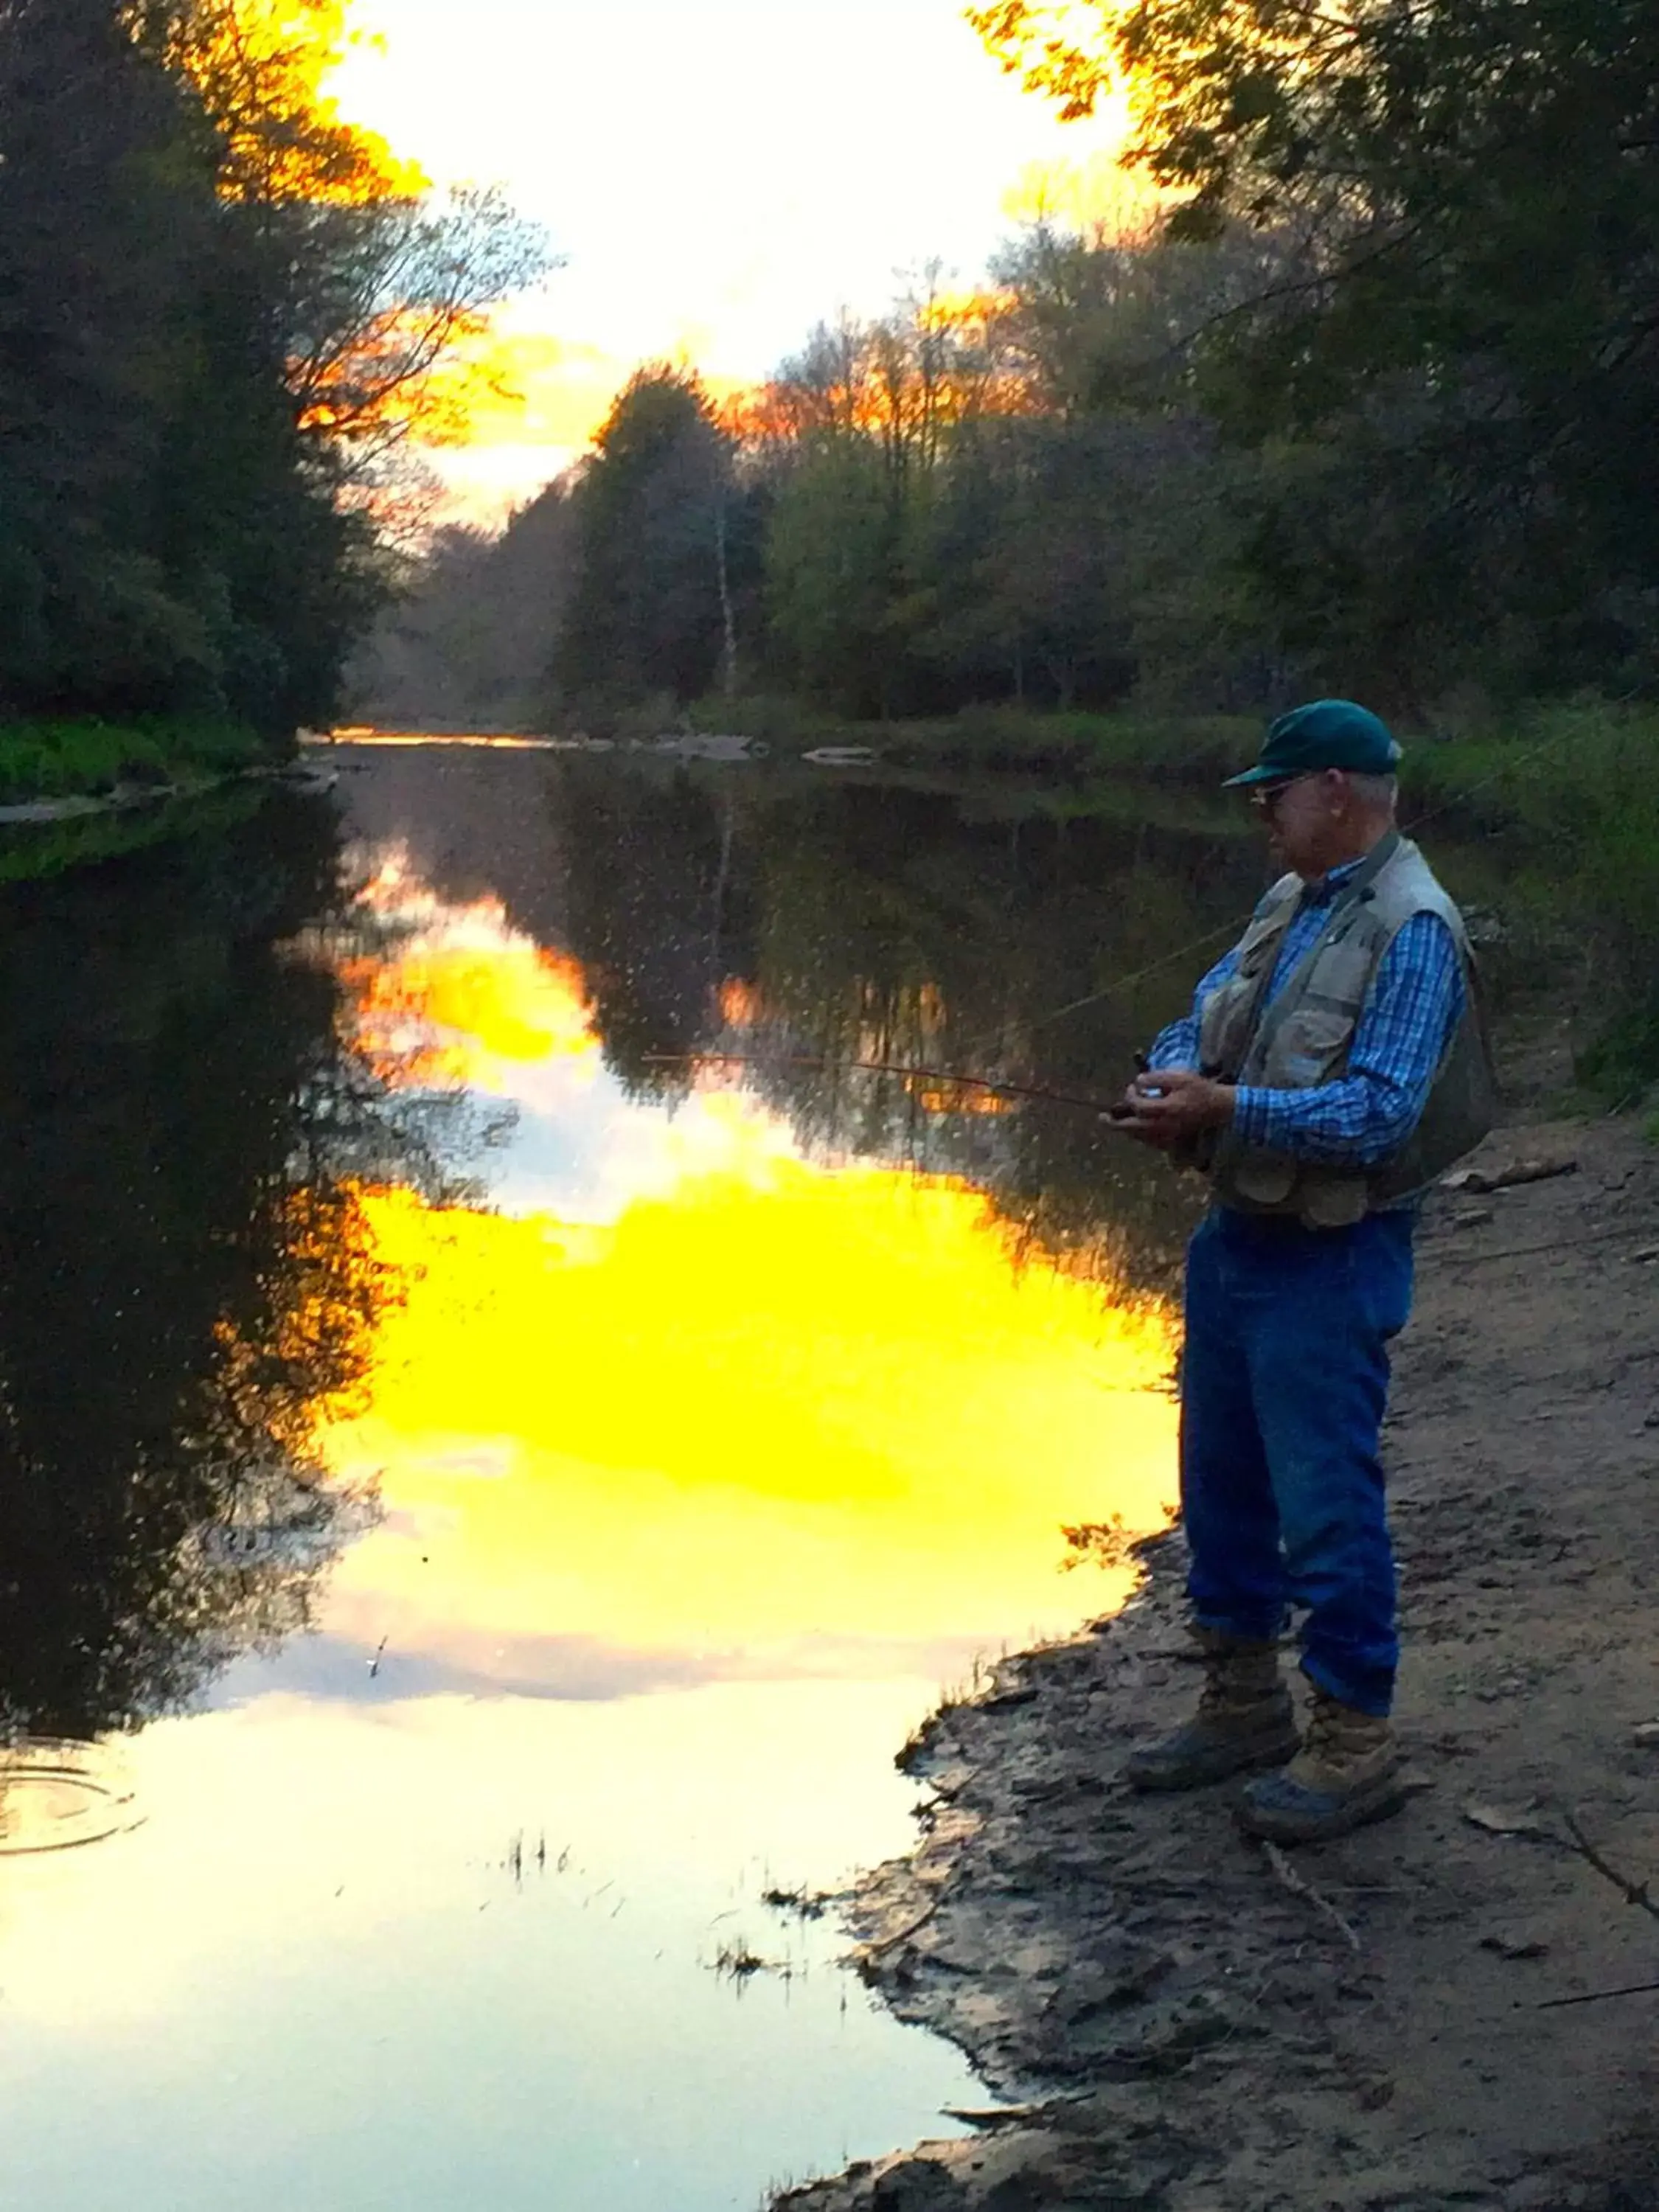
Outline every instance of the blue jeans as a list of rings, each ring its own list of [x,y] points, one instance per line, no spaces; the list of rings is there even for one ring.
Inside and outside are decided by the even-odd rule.
[[[1291,1220],[1216,1209],[1202,1222],[1189,1247],[1182,1384],[1182,1491],[1191,1564],[1188,1593],[1200,1625],[1254,1640],[1281,1635],[1291,1604],[1305,1609],[1303,1668],[1342,1704],[1377,1717],[1389,1712],[1397,1665],[1396,1587],[1378,1444],[1389,1376],[1389,1343],[1407,1320],[1413,1294],[1414,1209],[1370,1216],[1349,1229],[1315,1231]]]

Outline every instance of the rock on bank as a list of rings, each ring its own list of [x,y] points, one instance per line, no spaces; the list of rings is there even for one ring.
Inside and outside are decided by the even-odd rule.
[[[1075,1642],[1009,1662],[984,1699],[938,1717],[906,1761],[931,1788],[918,1850],[867,1878],[852,1907],[863,1970],[897,2014],[957,2041],[1006,2111],[974,2130],[782,2199],[795,2212],[1069,2212],[1109,2206],[1171,2212],[1437,2212],[1659,2208],[1659,1995],[1601,1996],[1659,1978],[1659,1923],[1590,1863],[1586,1841],[1617,1875],[1659,1881],[1659,1162],[1626,1127],[1570,1132],[1578,1171],[1482,1199],[1437,1198],[1424,1227],[1419,1314],[1403,1346],[1389,1437],[1407,1646],[1400,1717],[1418,1785],[1403,1816],[1336,1844],[1276,1858],[1235,1833],[1224,1788],[1177,1800],[1135,1800],[1115,1778],[1125,1752],[1172,1724],[1196,1692],[1180,1629],[1180,1538],[1148,1547],[1146,1585],[1125,1613]]]

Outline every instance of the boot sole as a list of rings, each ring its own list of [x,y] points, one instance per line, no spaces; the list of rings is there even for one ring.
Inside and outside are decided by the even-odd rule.
[[[1293,1727],[1270,1738],[1263,1737],[1226,1747],[1218,1746],[1213,1753],[1182,1769],[1138,1771],[1133,1759],[1126,1764],[1122,1775],[1128,1786],[1138,1794],[1175,1794],[1209,1786],[1244,1773],[1284,1766],[1299,1747],[1300,1735]]]
[[[1343,1802],[1323,1818],[1257,1808],[1246,1797],[1235,1807],[1235,1820],[1244,1833],[1255,1838],[1287,1845],[1334,1840],[1359,1828],[1390,1818],[1405,1808],[1409,1795],[1398,1777],[1393,1777]]]

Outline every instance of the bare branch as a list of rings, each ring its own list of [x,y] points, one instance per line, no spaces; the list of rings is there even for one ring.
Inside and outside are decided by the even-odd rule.
[[[1331,1902],[1292,1866],[1279,1846],[1268,1840],[1262,1843],[1263,1856],[1276,1879],[1289,1893],[1310,1905],[1330,1923],[1356,1955],[1362,1954],[1362,1942],[1355,1929]]]

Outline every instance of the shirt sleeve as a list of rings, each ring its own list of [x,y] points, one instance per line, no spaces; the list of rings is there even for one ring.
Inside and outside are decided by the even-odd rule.
[[[1318,1164],[1375,1166],[1401,1148],[1419,1121],[1452,1031],[1463,1012],[1466,992],[1459,955],[1450,931],[1439,915],[1416,914],[1401,927],[1384,957],[1357,1027],[1346,1073],[1334,1082],[1296,1091],[1241,1085],[1235,1092],[1233,1128],[1249,1142]]]
[[[1233,976],[1239,954],[1235,947],[1200,981],[1189,1012],[1160,1031],[1146,1054],[1148,1069],[1167,1068],[1200,1073],[1200,1027],[1203,1006],[1209,995]]]

